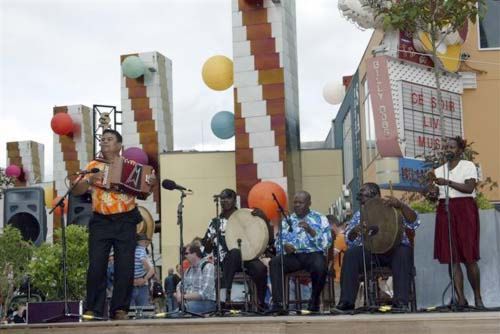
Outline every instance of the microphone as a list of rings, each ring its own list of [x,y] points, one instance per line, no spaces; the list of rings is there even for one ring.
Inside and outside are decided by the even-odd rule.
[[[370,226],[368,229],[368,236],[372,236],[376,235],[379,231],[379,227],[377,226]]]
[[[79,171],[73,174],[76,175],[80,176],[82,175],[93,174],[101,172],[99,168],[93,168],[89,170],[85,170]]]
[[[284,216],[284,211],[279,202],[275,194],[273,193],[272,192],[272,196],[274,200],[275,201],[282,212]],[[292,224],[289,218],[288,220],[285,215],[285,218],[287,222],[289,227],[288,230],[291,233],[293,231]]]
[[[190,189],[184,187],[175,183],[174,181],[167,179],[166,179],[162,181],[162,187],[167,190],[175,190],[186,191],[192,193],[194,192]]]

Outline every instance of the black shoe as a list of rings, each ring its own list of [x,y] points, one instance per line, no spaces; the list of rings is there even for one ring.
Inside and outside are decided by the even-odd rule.
[[[409,312],[409,308],[408,308],[407,304],[399,302],[394,302],[392,306],[392,311],[396,313],[404,313]]]
[[[319,305],[309,304],[307,310],[307,311],[317,313],[320,311],[320,307]]]
[[[283,308],[283,304],[279,302],[272,304],[268,312],[266,313],[270,314],[279,315],[285,315],[289,313]]]
[[[354,310],[354,304],[352,304],[345,302],[339,302],[335,308],[336,309],[342,311],[347,311]]]

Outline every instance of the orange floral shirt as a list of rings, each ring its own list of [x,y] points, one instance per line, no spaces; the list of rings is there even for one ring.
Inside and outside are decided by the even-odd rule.
[[[102,179],[89,187],[92,197],[92,207],[93,211],[104,215],[106,215],[126,212],[130,211],[136,207],[135,196],[119,192],[109,190],[99,187],[99,184],[102,184]],[[86,170],[89,170],[93,168],[99,168],[102,172],[106,163],[93,160],[86,166]],[[89,174],[84,178],[89,179],[91,174]]]

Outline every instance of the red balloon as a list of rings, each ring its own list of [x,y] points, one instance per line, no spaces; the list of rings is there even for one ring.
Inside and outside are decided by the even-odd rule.
[[[254,208],[258,208],[262,210],[270,220],[274,221],[280,218],[280,214],[278,211],[278,207],[276,203],[273,199],[272,193],[274,193],[280,204],[283,208],[287,209],[287,196],[285,192],[281,186],[273,182],[268,181],[260,182],[253,186],[249,193],[248,198],[248,203],[249,207]]]
[[[69,199],[65,198],[64,203],[64,214],[67,214],[68,208],[68,200]],[[59,201],[61,198],[61,196],[57,196],[52,202],[52,207],[56,207],[55,206]],[[54,211],[55,215],[61,216],[62,215],[60,206],[59,208],[58,206]]]
[[[59,135],[67,135],[73,132],[73,122],[71,116],[66,113],[58,113],[53,116],[53,117],[51,121],[51,127],[54,132],[55,133]]]

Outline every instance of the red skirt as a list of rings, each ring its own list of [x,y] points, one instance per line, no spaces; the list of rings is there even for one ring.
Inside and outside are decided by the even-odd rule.
[[[479,239],[480,235],[479,214],[475,199],[471,197],[464,197],[460,198],[451,198],[449,204],[452,231],[451,236],[454,262],[465,263],[470,263],[478,261],[480,257],[479,252]],[[439,260],[440,263],[450,263],[450,255],[447,214],[444,200],[439,200],[436,216],[434,252],[434,258]]]

